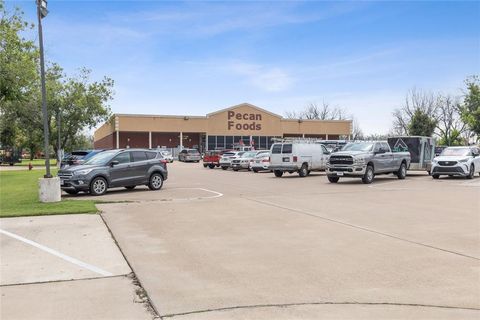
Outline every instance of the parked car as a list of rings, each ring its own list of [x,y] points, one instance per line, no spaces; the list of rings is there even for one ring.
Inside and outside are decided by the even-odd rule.
[[[470,147],[446,147],[439,156],[434,158],[432,162],[432,169],[431,174],[434,179],[438,179],[440,175],[459,176],[465,177],[468,179],[472,179],[477,172],[480,172],[480,149],[474,145]]]
[[[161,152],[160,150],[160,153],[165,160],[170,163],[174,163],[172,162],[174,161],[173,156],[171,152],[166,150],[162,150]]]
[[[325,170],[329,153],[323,144],[316,142],[304,140],[292,141],[277,143],[273,144],[270,150],[270,168],[274,173],[276,177],[282,177],[285,171],[291,173],[298,172],[300,177],[305,177],[312,171],[321,171]]]
[[[386,141],[378,141],[374,142],[356,142],[348,144],[340,151],[332,154],[329,159],[327,167],[327,177],[330,182],[335,183],[339,181],[340,177],[354,177],[361,178],[363,183],[368,184],[373,182],[375,175],[382,174],[395,174],[400,179],[405,179],[410,164],[411,158],[409,152],[392,152],[389,145]]]
[[[65,156],[62,160],[60,166],[60,168],[66,168],[70,166],[80,165],[87,161],[94,156],[106,150],[102,149],[99,149],[97,150],[77,150],[70,153],[66,155]]]
[[[250,166],[253,161],[254,158],[259,154],[265,153],[269,153],[269,151],[267,150],[256,150],[254,151],[248,151],[244,153],[239,157],[235,159],[232,159],[231,164],[231,166],[234,171],[238,171],[242,169],[245,169],[250,170]]]
[[[178,158],[179,161],[188,162],[198,162],[201,160],[201,156],[198,150],[196,149],[184,149],[179,153]]]
[[[0,145],[0,164],[5,163],[10,164],[8,165],[12,166],[16,163],[21,163],[22,161],[21,154],[22,156],[22,149],[13,148],[7,147],[1,147]]]
[[[219,161],[220,166],[223,170],[227,170],[231,165],[232,160],[236,159],[242,156],[245,152],[246,151],[229,151],[231,152],[227,152],[223,153]]]
[[[127,189],[132,189],[139,185],[146,185],[152,190],[158,190],[162,188],[164,180],[167,180],[168,174],[166,163],[159,151],[155,151],[142,149],[116,149],[102,152],[91,158],[83,164],[61,169],[57,172],[61,182],[61,189],[70,194],[76,194],[80,191],[86,191],[95,196],[105,194],[108,188],[123,187]]]
[[[205,152],[203,159],[203,165],[205,168],[208,167],[211,169],[213,169],[220,166],[220,159],[223,154],[229,151],[221,150],[210,150]]]
[[[270,167],[270,152],[268,151],[266,152],[258,153],[250,164],[250,169],[254,172],[256,173],[263,170],[270,170],[269,165]]]

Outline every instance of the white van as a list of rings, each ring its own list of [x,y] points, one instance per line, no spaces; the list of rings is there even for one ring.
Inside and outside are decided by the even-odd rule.
[[[273,170],[276,177],[282,177],[284,172],[290,172],[288,173],[298,172],[300,177],[305,177],[312,171],[325,171],[329,153],[324,145],[317,142],[298,140],[300,141],[291,140],[293,141],[274,143],[270,150],[270,165],[269,169]]]

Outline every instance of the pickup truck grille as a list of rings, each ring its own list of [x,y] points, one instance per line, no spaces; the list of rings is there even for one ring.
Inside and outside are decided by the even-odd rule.
[[[232,160],[232,164],[239,164],[240,162],[240,160]]]
[[[438,163],[442,166],[453,166],[457,164],[457,161],[439,161]]]
[[[350,156],[344,156],[336,155],[332,155],[330,158],[330,164],[334,165],[338,164],[345,165],[353,165],[353,158]]]

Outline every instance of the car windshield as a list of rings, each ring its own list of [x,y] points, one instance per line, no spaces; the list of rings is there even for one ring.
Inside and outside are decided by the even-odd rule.
[[[245,158],[253,158],[256,154],[256,152],[247,152],[245,153],[244,153],[242,157]]]
[[[350,143],[346,145],[342,148],[342,151],[363,151],[365,152],[374,150],[373,149],[374,143],[360,142],[358,143]]]
[[[226,152],[228,153],[224,153],[223,156],[225,157],[234,156],[235,154],[236,153]]]
[[[263,152],[258,154],[257,154],[255,158],[265,158],[269,157],[269,153],[267,152]]]
[[[118,153],[118,151],[113,150],[111,151],[105,151],[97,154],[84,163],[86,165],[105,165],[110,161],[112,157]]]
[[[467,156],[471,154],[470,148],[445,148],[440,155],[441,156]]]
[[[188,150],[188,154],[198,154],[200,153],[196,150]]]
[[[93,151],[86,155],[86,156],[82,159],[87,160],[102,152],[103,152],[103,150],[99,150],[97,151]]]

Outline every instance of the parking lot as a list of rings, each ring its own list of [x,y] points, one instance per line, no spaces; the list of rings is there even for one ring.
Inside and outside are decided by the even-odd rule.
[[[470,180],[447,178],[435,180],[423,173],[410,174],[404,181],[392,176],[378,176],[373,184],[364,186],[359,179],[345,179],[336,184],[330,184],[323,173],[313,173],[304,179],[295,174],[276,179],[272,173],[235,172],[204,168],[199,163],[169,163],[169,177],[161,191],[148,191],[147,187],[130,191],[118,189],[96,199],[108,202],[99,205],[103,218],[131,268],[147,293],[158,314],[165,319],[369,319],[373,318],[384,319],[471,319],[480,317],[480,177]],[[84,258],[110,271],[116,268],[86,254]],[[21,295],[22,286],[2,288],[3,294],[14,288]],[[16,224],[13,218],[8,226],[2,223],[2,228],[14,229]],[[2,308],[2,317],[13,319]],[[120,268],[117,274],[128,274],[128,270]],[[63,242],[72,235],[63,234]],[[11,274],[11,278],[28,276]],[[77,199],[90,198],[81,194]],[[152,315],[146,312],[142,315],[148,318]],[[5,244],[2,234],[2,253]],[[74,246],[82,246],[81,239]],[[12,253],[11,259],[18,257]]]

